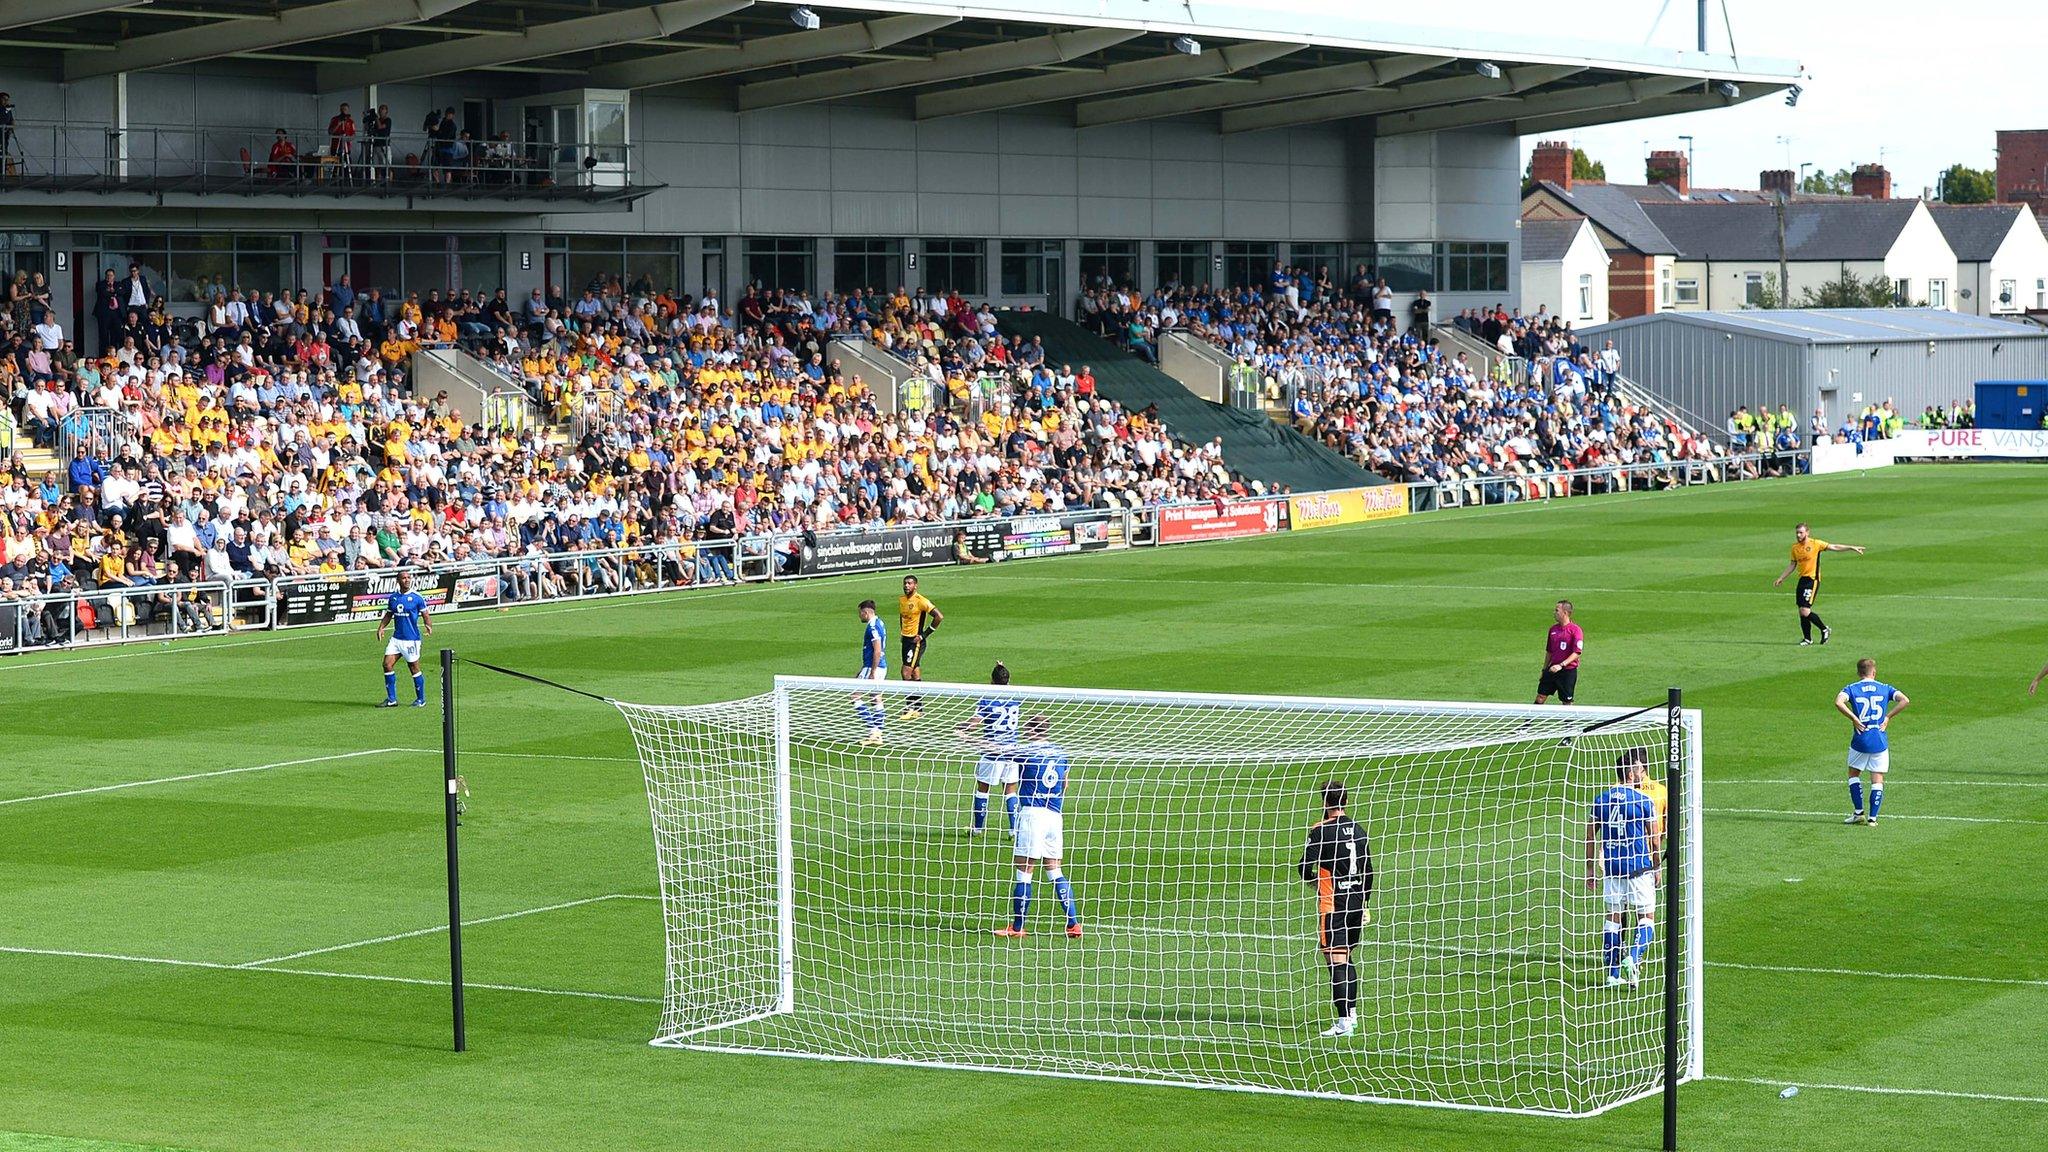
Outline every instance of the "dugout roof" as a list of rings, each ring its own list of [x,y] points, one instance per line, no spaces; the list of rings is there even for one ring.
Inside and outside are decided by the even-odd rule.
[[[1018,6],[909,0],[810,0],[821,27],[803,31],[791,19],[798,5],[748,0],[135,0],[8,0],[0,9],[0,64],[58,56],[66,81],[212,62],[223,69],[289,66],[311,92],[344,94],[364,87],[476,73],[524,73],[550,88],[658,89],[680,84],[727,93],[741,112],[897,92],[924,119],[1033,106],[1058,106],[1081,128],[1198,113],[1232,133],[1369,117],[1380,136],[1503,123],[1526,135],[1729,105],[1783,90],[1800,77],[1791,62],[1603,44],[1558,30],[1417,28],[1379,20],[1361,3],[1353,14],[1305,13],[1250,3],[1181,5],[1145,0],[1042,0]]]

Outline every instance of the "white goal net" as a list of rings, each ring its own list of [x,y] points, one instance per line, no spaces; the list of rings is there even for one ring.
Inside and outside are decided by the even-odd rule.
[[[647,776],[667,940],[665,997],[657,1044],[711,1050],[978,1069],[1582,1116],[1655,1092],[1664,1082],[1664,894],[1635,966],[1637,913],[1626,913],[1622,983],[1614,984],[1604,885],[1587,882],[1588,814],[1634,759],[1665,784],[1673,756],[1682,778],[1680,964],[1680,1078],[1702,1071],[1698,714],[1608,709],[1263,697],[779,678],[772,694],[718,705],[623,705]],[[1327,780],[1347,786],[1349,814],[1366,836],[1375,881],[1350,959],[1354,1031],[1329,1038],[1340,998],[1320,950],[1321,885],[1300,866]],[[1015,921],[1020,887],[998,764],[1013,760],[1032,773],[1055,757],[1065,765],[1062,866],[1081,934],[1074,936],[1047,869],[1037,870],[1019,938],[994,933]],[[971,835],[978,765],[995,778],[983,835]],[[980,722],[1008,701],[1023,730],[1012,744]]]

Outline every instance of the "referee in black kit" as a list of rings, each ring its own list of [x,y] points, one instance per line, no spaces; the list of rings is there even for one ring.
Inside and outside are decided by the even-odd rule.
[[[1299,865],[1302,880],[1316,884],[1319,916],[1319,947],[1330,972],[1331,994],[1337,1017],[1334,1025],[1320,1034],[1324,1037],[1344,1037],[1355,1032],[1358,979],[1350,954],[1370,916],[1366,906],[1372,891],[1374,876],[1366,832],[1346,814],[1347,790],[1343,782],[1331,781],[1321,786],[1324,817],[1310,828]]]

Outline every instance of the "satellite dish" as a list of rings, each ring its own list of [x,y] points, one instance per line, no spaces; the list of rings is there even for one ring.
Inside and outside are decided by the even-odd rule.
[[[1966,300],[1972,298],[1972,289],[1967,288],[1959,289],[1959,297]]]

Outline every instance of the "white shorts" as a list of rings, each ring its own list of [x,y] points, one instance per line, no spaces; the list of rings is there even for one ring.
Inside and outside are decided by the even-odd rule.
[[[1013,756],[983,756],[977,763],[975,775],[978,783],[986,785],[1015,785],[1020,781],[1018,761]]]
[[[1847,765],[1850,770],[1883,774],[1888,772],[1888,750],[1872,753],[1859,752],[1852,749],[1847,753]]]
[[[387,657],[398,656],[409,665],[419,663],[423,640],[401,640],[394,637],[388,642],[384,653]]]
[[[862,668],[857,674],[855,678],[865,680],[887,680],[887,666],[873,668]]]
[[[1611,912],[1622,911],[1632,907],[1639,912],[1652,912],[1656,903],[1655,871],[1650,871],[1632,877],[1606,876],[1603,882],[1603,895],[1607,909]]]
[[[1019,811],[1014,829],[1014,855],[1034,860],[1063,859],[1063,813],[1039,806],[1023,806]]]

